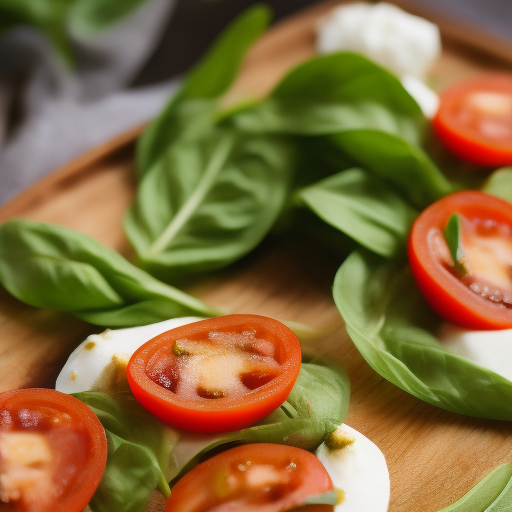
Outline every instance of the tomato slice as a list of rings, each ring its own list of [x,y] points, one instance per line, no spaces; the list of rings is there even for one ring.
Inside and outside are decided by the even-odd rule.
[[[107,442],[103,427],[91,409],[74,397],[49,389],[23,389],[0,393],[0,502],[7,503],[7,510],[19,512],[80,512],[87,506],[101,480],[107,459]]]
[[[408,254],[413,274],[420,291],[433,310],[448,321],[471,329],[502,329],[512,327],[512,204],[493,196],[475,191],[463,191],[446,196],[430,206],[417,218],[412,228],[408,245]],[[458,214],[462,221],[461,245],[467,272],[463,275],[457,273],[442,231],[453,214]]]
[[[216,432],[237,430],[248,426],[269,414],[286,400],[298,376],[301,362],[301,351],[299,341],[292,331],[278,321],[265,317],[253,315],[231,315],[200,321],[174,329],[155,337],[137,350],[128,363],[127,374],[129,385],[136,399],[149,411],[163,421],[182,429],[199,432]]]
[[[434,128],[439,138],[449,150],[462,159],[474,164],[484,166],[498,166],[512,164],[512,74],[490,74],[460,82],[450,87],[441,93],[439,109],[433,121]]]
[[[274,444],[263,443],[243,445],[220,453],[197,466],[179,480],[172,489],[171,496],[167,501],[165,511],[200,512],[207,510],[218,512],[225,512],[238,510],[246,512],[277,512],[289,510],[304,505],[311,496],[318,495],[334,490],[332,482],[327,472],[317,457],[311,453],[299,448]],[[333,511],[333,506],[315,505],[316,510]]]

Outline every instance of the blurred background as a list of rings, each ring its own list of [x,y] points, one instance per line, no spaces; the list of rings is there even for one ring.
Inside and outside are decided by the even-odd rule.
[[[228,21],[245,8],[255,2],[248,0],[181,0],[178,4],[166,27],[161,42],[145,67],[134,82],[138,84],[150,83],[183,72],[198,58],[214,37]],[[447,17],[474,26],[495,36],[504,38],[512,42],[512,0],[410,0],[401,3],[426,13],[430,11],[441,12]],[[270,0],[265,2],[272,6],[275,12],[274,22],[318,2],[314,0]]]
[[[193,64],[223,27],[237,14],[255,2],[248,0],[1,0],[0,12],[0,205],[42,177],[88,150],[133,127],[150,119],[158,113],[179,83],[179,76]],[[423,13],[440,12],[447,19],[457,20],[497,38],[512,43],[512,0],[409,0],[399,2]],[[275,11],[275,22],[315,3],[311,0],[267,0]]]

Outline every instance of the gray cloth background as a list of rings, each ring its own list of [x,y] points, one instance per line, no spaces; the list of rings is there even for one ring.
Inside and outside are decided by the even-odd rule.
[[[155,116],[175,89],[178,82],[173,77],[185,71],[202,53],[217,33],[238,13],[255,2],[250,0],[149,0],[140,9],[92,40],[74,40],[78,58],[77,72],[73,74],[66,71],[44,38],[32,29],[18,29],[0,41],[0,205],[45,175],[97,145]],[[413,0],[420,4],[437,9],[512,42],[512,0]],[[315,0],[266,0],[274,7],[277,20],[315,2]],[[18,124],[11,124],[14,116]]]
[[[161,37],[174,5],[174,0],[150,0],[139,9],[129,15],[113,27],[90,40],[73,40],[78,58],[76,71],[72,73],[65,68],[51,47],[37,31],[27,28],[16,29],[0,40],[0,204],[6,201],[37,180],[91,148],[155,116],[163,106],[176,86],[174,81],[167,81],[156,86],[126,89],[154,50]],[[8,132],[8,126],[14,105],[17,109],[18,124]]]

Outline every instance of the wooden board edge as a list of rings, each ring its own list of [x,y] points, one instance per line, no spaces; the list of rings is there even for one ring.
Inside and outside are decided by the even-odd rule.
[[[86,170],[98,162],[111,156],[134,143],[144,130],[148,123],[144,123],[128,130],[98,146],[86,152],[35,183],[0,207],[0,221],[4,221],[13,216],[19,211],[23,211],[27,207],[31,205],[47,191],[53,188],[59,183]]]

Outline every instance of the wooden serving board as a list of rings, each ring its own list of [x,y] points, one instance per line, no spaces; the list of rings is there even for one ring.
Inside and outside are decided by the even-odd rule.
[[[321,339],[306,344],[305,351],[326,357],[344,366],[349,374],[352,386],[350,409],[346,422],[370,438],[381,448],[388,462],[392,486],[390,512],[434,512],[456,500],[499,464],[512,460],[512,423],[472,419],[438,409],[420,401],[384,380],[369,367],[350,341],[331,296],[331,287],[335,272],[341,262],[334,256],[299,239],[266,241],[252,254],[229,269],[208,276],[187,290],[205,301],[230,313],[240,312],[266,315],[285,321],[299,321],[323,332]],[[136,128],[67,165],[0,208],[0,222],[15,216],[62,224],[84,232],[130,257],[130,250],[122,230],[122,215],[133,198],[136,186],[133,157],[134,143],[142,128]],[[102,330],[66,315],[25,306],[0,289],[0,391],[21,387],[53,386],[57,375],[70,352],[88,334]],[[339,1],[318,5],[274,26],[253,49],[231,94],[231,101],[252,94],[262,95],[291,67],[314,54],[314,27],[318,19]],[[431,19],[441,25],[444,39],[444,54],[431,75],[433,85],[442,86],[459,78],[487,70],[512,70],[512,48],[430,14]]]

